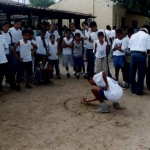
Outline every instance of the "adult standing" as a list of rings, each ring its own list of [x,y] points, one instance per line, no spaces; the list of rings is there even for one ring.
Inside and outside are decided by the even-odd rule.
[[[144,80],[146,71],[146,64],[147,50],[150,50],[150,41],[148,33],[148,30],[145,28],[141,28],[140,31],[139,31],[133,35],[132,36],[130,39],[129,44],[129,48],[131,52],[131,56],[130,71],[131,89],[131,93],[139,95],[143,95],[144,84]],[[136,72],[137,74],[137,82],[136,79]]]

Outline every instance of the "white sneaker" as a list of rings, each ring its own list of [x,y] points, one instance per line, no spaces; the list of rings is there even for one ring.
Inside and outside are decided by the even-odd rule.
[[[101,103],[101,106],[96,110],[94,111],[97,113],[106,113],[110,112],[107,104],[105,103]]]

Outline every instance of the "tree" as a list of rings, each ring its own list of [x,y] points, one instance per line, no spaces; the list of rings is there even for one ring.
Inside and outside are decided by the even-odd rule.
[[[34,6],[38,6],[47,7],[51,5],[55,4],[55,0],[29,0],[30,4]]]
[[[150,0],[113,0],[114,2],[119,4],[120,5],[121,5],[126,8],[127,8],[127,11],[134,13],[136,13],[148,16],[150,15]]]

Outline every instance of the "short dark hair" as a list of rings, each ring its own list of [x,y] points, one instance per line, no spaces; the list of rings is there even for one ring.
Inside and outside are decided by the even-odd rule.
[[[17,22],[22,22],[21,19],[15,19],[14,21],[15,25]]]
[[[116,34],[123,34],[123,30],[119,28],[118,30],[117,28]]]
[[[97,27],[97,23],[94,21],[93,20],[90,24],[90,27],[94,27],[93,26]]]
[[[10,25],[9,21],[4,21],[2,24],[2,26],[9,25]]]
[[[50,40],[53,36],[55,39],[55,36],[56,35],[52,34],[50,36]]]
[[[75,26],[75,23],[72,22],[68,25],[70,26],[71,25]]]
[[[104,33],[102,32],[98,32],[98,34],[96,35],[100,36],[104,36]]]
[[[41,33],[46,33],[46,29],[43,28],[39,31],[41,31]]]
[[[111,30],[111,29],[110,25],[107,25],[106,28],[107,30]]]
[[[22,32],[22,35],[25,35],[26,33],[30,34],[32,32],[28,29],[24,29]]]
[[[35,35],[34,34],[33,30],[29,29],[27,30],[29,30],[31,35]]]
[[[81,36],[80,33],[75,33],[75,37],[78,36],[80,37]]]
[[[127,31],[128,34],[134,34],[134,29],[133,28],[129,28]]]
[[[116,26],[113,26],[114,31],[116,28]]]
[[[88,24],[85,20],[84,22],[83,20],[82,25],[87,25],[88,27]]]
[[[71,30],[72,29],[68,28],[65,30],[65,34],[66,32],[70,32],[71,34]]]

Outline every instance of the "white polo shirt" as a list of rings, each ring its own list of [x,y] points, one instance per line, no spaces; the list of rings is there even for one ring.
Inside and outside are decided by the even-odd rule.
[[[6,41],[4,36],[2,35],[0,35],[0,64],[3,64],[8,62],[7,58],[6,57],[5,49],[9,48],[8,47],[8,45]]]
[[[12,35],[13,40],[14,38],[15,43],[16,43],[20,40],[22,39],[22,31],[19,29],[17,30],[13,27],[9,29],[9,31]],[[17,47],[16,51],[19,51],[19,47]]]
[[[132,51],[147,52],[148,49],[150,49],[150,39],[148,34],[142,31],[138,31],[138,32],[132,35],[129,41],[129,46],[131,53]]]
[[[108,42],[108,45],[111,45],[111,40],[110,42],[111,35],[111,31],[109,30],[105,30],[106,37]]]
[[[109,100],[111,100],[115,102],[119,102],[121,99],[123,95],[123,91],[121,87],[117,84],[117,82],[112,79],[108,77],[107,78],[108,83],[109,87],[108,90],[104,91],[104,93],[105,97]],[[99,73],[95,75],[94,75],[93,79],[97,86],[102,87],[106,86],[105,82],[103,78],[102,72]]]
[[[56,30],[53,32],[47,31],[45,37],[46,38],[47,38],[49,42],[50,36],[51,35],[53,35],[51,34],[55,35],[55,41],[58,41],[60,38],[60,36],[57,30]]]

